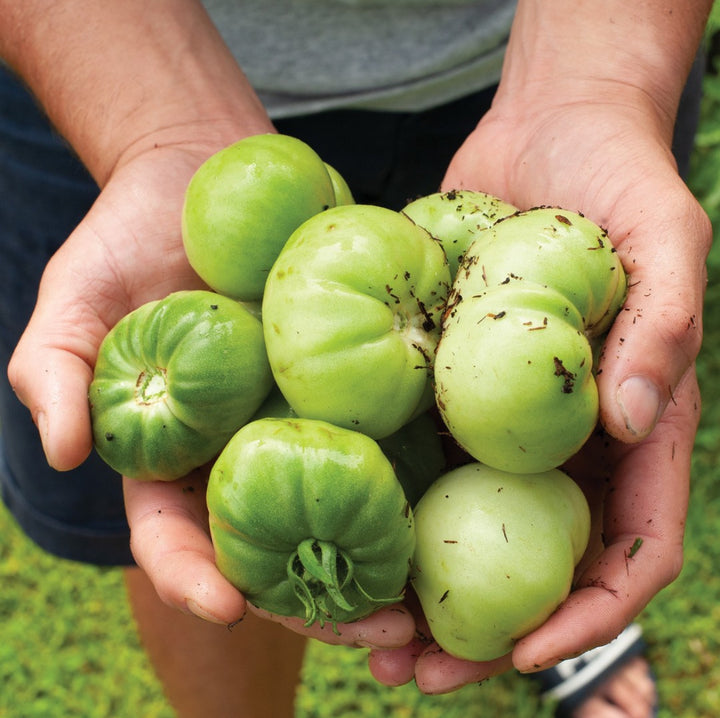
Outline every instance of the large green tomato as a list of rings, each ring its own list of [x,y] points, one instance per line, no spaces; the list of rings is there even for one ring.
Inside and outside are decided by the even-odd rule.
[[[208,285],[220,293],[242,300],[260,300],[268,272],[283,245],[295,229],[308,218],[335,205],[335,189],[326,164],[307,144],[295,138],[280,134],[261,134],[247,137],[211,156],[195,173],[187,187],[182,216],[182,231],[185,250],[191,266]]]
[[[431,486],[417,505],[415,513],[416,543],[411,579],[434,638],[442,648],[455,657],[475,661],[492,660],[511,651],[516,641],[544,623],[570,592],[575,567],[586,549],[590,528],[590,513],[584,496],[578,486],[560,470],[528,475],[509,474],[474,462],[449,472]]]
[[[99,455],[118,472],[135,479],[173,480],[214,458],[240,426],[249,420],[268,394],[273,384],[264,344],[261,322],[238,302],[208,291],[178,291],[162,300],[145,304],[119,321],[102,342],[89,391],[94,442]]]
[[[439,242],[399,212],[367,205],[347,205],[328,210],[303,223],[287,242],[272,269],[266,284],[262,312],[267,350],[274,377],[284,396],[299,416],[318,419],[363,432],[374,438],[386,437],[432,404],[431,368],[450,280],[446,258]]]
[[[624,300],[626,284],[622,265],[603,231],[580,215],[556,209],[544,208],[511,215],[479,235],[467,251],[452,288],[434,368],[436,400],[445,423],[460,445],[479,461],[504,470],[518,472],[541,472],[561,465],[581,448],[598,422],[598,395],[593,370],[594,352],[590,340],[599,342]]]
[[[494,196],[482,192],[470,190],[450,190],[452,191],[434,193],[417,199],[406,205],[402,212],[440,241],[447,254],[451,275],[454,278],[464,255],[470,245],[480,232],[494,225],[498,220],[516,212],[516,207]]]
[[[253,604],[275,614],[305,618],[307,625],[355,621],[370,614],[385,604],[401,601],[415,544],[413,514],[390,463],[374,440],[359,433],[316,420],[263,418],[245,425],[228,443],[211,470],[207,492],[210,526],[219,571]]]

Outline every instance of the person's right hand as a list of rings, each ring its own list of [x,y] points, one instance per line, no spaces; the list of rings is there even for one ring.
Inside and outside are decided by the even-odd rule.
[[[48,462],[58,470],[68,470],[82,463],[93,447],[87,394],[99,345],[110,328],[128,312],[147,301],[164,297],[173,291],[204,286],[187,263],[179,228],[184,189],[193,173],[214,148],[200,145],[157,148],[134,158],[113,174],[90,212],[49,263],[43,276],[36,308],[11,361],[8,374],[18,396],[29,407],[40,432]],[[200,473],[174,482],[142,482],[125,478],[125,495],[133,555],[152,582],[162,600],[170,606],[214,622],[229,624],[241,619],[248,607],[244,598],[217,570],[208,529],[203,477]],[[331,625],[304,627],[304,621],[255,612],[294,631],[330,643],[395,649],[411,640],[416,626],[410,614],[402,605],[388,607],[366,620],[340,626],[337,634]]]

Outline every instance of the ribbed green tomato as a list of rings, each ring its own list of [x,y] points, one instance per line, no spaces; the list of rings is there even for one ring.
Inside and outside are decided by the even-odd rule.
[[[277,615],[303,617],[309,625],[355,621],[368,615],[384,605],[401,600],[415,543],[413,514],[390,464],[375,441],[362,434],[316,420],[263,418],[251,422],[240,429],[224,449],[211,470],[207,492],[210,526],[219,571],[255,605]]]
[[[264,344],[261,322],[238,302],[208,291],[194,290],[173,293],[162,300],[143,305],[120,320],[102,342],[89,391],[94,442],[102,459],[120,473],[136,479],[172,480],[213,459],[237,430],[250,419],[269,392],[273,384]]]
[[[432,405],[431,368],[450,281],[446,259],[440,243],[406,217],[392,210],[366,205],[347,205],[327,210],[302,224],[284,247],[272,269],[265,288],[262,311],[268,355],[276,382],[298,416],[320,419],[380,438],[397,431],[402,425]]]
[[[474,463],[448,472],[434,483],[420,500],[415,510],[416,542],[411,579],[434,638],[445,651],[458,658],[475,661],[492,660],[511,651],[516,641],[544,623],[570,592],[575,567],[586,549],[590,528],[590,513],[585,497],[575,482],[558,469],[538,474],[516,475]]]
[[[480,232],[494,225],[498,220],[516,212],[518,208],[492,195],[474,190],[452,190],[447,192],[440,192],[421,197],[406,205],[402,212],[440,241],[446,252],[453,279],[465,253]]]
[[[182,228],[184,247],[191,266],[208,285],[220,293],[242,300],[260,300],[268,273],[278,253],[290,235],[303,221],[335,204],[335,189],[326,165],[313,149],[298,139],[283,134],[261,134],[247,137],[214,154],[196,171],[187,188],[182,216]]]
[[[440,475],[447,465],[443,443],[438,432],[438,425],[430,412],[425,412],[404,425],[394,433],[378,441],[379,446],[389,460],[411,506],[415,505],[424,492]],[[298,417],[276,385],[253,419],[270,418],[298,419]]]

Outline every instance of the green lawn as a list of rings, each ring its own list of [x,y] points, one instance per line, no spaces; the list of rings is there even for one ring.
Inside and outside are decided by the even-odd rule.
[[[172,718],[158,684],[139,645],[127,606],[120,571],[87,567],[49,557],[28,541],[2,508],[0,524],[0,718],[136,718]],[[658,676],[663,718],[714,718],[720,715],[720,583],[716,568],[720,559],[717,533],[720,522],[720,382],[720,282],[720,246],[716,245],[709,260],[710,283],[707,296],[705,343],[698,364],[705,406],[694,456],[692,493],[687,528],[685,568],[678,580],[656,597],[640,618],[651,646],[649,655]],[[379,718],[383,716],[423,718],[525,717],[543,718],[532,683],[511,674],[445,697],[422,697],[412,685],[390,690],[374,683],[366,669],[364,652],[312,644],[307,660],[304,680],[299,693],[298,718]],[[706,98],[691,184],[715,223],[720,228],[720,78],[711,74],[706,81]]]

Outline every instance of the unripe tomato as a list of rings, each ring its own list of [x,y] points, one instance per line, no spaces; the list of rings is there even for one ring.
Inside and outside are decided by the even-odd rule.
[[[516,641],[544,623],[570,592],[575,567],[586,549],[590,527],[590,514],[584,495],[576,484],[560,470],[524,475],[511,474],[474,462],[449,472],[434,483],[420,500],[415,511],[416,544],[411,579],[434,638],[442,648],[455,657],[475,661],[492,660],[511,651]]]
[[[89,391],[94,442],[99,455],[117,472],[136,479],[167,480],[178,478],[215,457],[238,428],[249,420],[268,394],[273,384],[264,344],[261,322],[237,301],[207,291],[178,291],[162,300],[145,304],[119,321],[102,342]]]
[[[412,511],[389,462],[375,441],[359,433],[316,420],[263,418],[248,423],[230,440],[211,470],[207,492],[210,528],[219,570],[252,604],[278,615],[305,618],[307,625],[356,621],[381,607],[402,599],[415,542]]]
[[[593,373],[595,346],[610,326],[625,297],[626,281],[623,268],[604,231],[578,214],[555,208],[538,208],[506,217],[478,235],[468,248],[450,294],[434,368],[436,401],[446,424],[461,446],[479,461],[512,472],[539,472],[561,465],[584,445],[598,419],[598,394]]]
[[[592,373],[592,350],[583,332],[582,319],[576,309],[558,292],[531,284],[521,284],[510,292],[494,287],[448,313],[437,352],[434,372],[436,399],[441,415],[456,441],[477,460],[507,471],[520,472],[544,471],[560,465],[581,448],[595,426],[598,413],[598,392]]]
[[[319,419],[347,428],[359,430],[374,438],[386,437],[433,404],[431,368],[450,280],[446,258],[440,244],[406,217],[392,210],[366,205],[347,205],[328,210],[303,223],[288,241],[270,272],[261,308],[268,355],[276,383],[298,416]]]
[[[434,193],[417,199],[406,205],[402,212],[440,241],[445,249],[449,264],[452,279],[456,274],[460,263],[468,248],[480,232],[492,226],[500,219],[516,212],[516,207],[494,196],[482,192],[470,190],[450,190],[452,191]]]
[[[260,300],[269,270],[287,239],[303,221],[335,204],[335,190],[325,162],[306,144],[295,138],[280,134],[261,134],[247,137],[213,155],[196,171],[187,188],[182,216],[182,232],[185,251],[192,267],[209,286],[218,292],[241,300]]]

